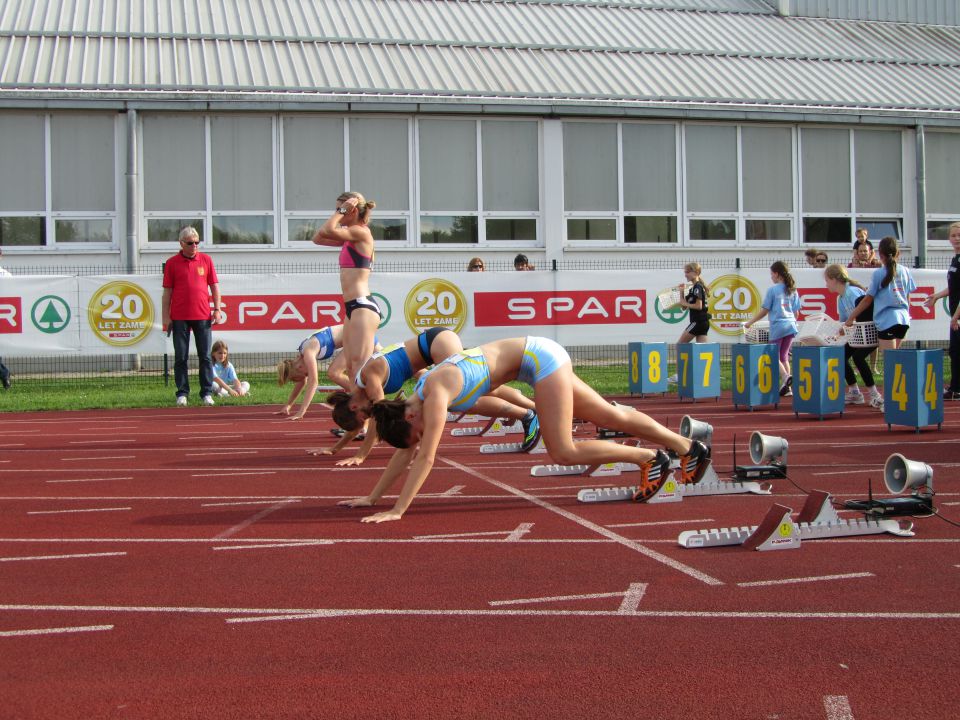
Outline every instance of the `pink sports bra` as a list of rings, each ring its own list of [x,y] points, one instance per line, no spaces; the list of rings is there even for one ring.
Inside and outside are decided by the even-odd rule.
[[[351,243],[347,242],[342,245],[339,257],[339,266],[342,268],[350,268],[371,269],[373,261],[373,256],[366,256],[356,250]]]

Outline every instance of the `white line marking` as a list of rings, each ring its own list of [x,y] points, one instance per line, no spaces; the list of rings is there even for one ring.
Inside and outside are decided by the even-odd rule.
[[[132,459],[136,457],[133,455],[129,455],[125,456],[116,456],[94,457],[81,457],[61,458],[61,461],[81,461],[90,462],[117,459]]]
[[[847,696],[824,696],[823,700],[827,720],[854,720]]]
[[[51,484],[66,483],[96,482],[99,481],[124,480],[132,480],[133,476],[124,476],[126,477],[106,478],[107,477],[99,478],[71,479],[69,480],[47,480],[46,482]]]
[[[215,536],[214,540],[219,540],[227,538],[243,530],[272,513],[282,509],[292,502],[297,502],[292,499],[287,499],[276,503],[234,526]]]
[[[80,509],[63,510],[43,511],[28,511],[26,515],[64,514],[69,513],[105,512],[112,511],[129,511],[133,509],[130,507],[118,507],[114,508],[102,508]]]
[[[664,525],[685,524],[711,522],[715,521],[711,518],[706,518],[702,519],[680,520],[650,522],[626,523],[612,524],[605,526],[609,528],[636,527],[642,527]]]
[[[517,542],[521,540],[524,535],[528,534],[532,529],[535,523],[522,523],[503,540],[506,542]]]
[[[459,495],[462,490],[466,488],[466,485],[456,485],[441,493],[440,492],[439,496],[444,497]]]
[[[38,629],[11,631],[0,631],[0,637],[17,637],[43,635],[103,631],[111,630],[115,627],[112,625],[100,625],[98,626],[86,626]]]
[[[76,441],[74,440],[68,442],[71,444],[93,444],[116,443],[133,443],[138,441],[135,439],[98,439],[96,440]]]
[[[583,594],[560,596],[551,596],[535,598],[527,598],[493,601],[489,601],[488,604],[495,607],[499,606],[571,601],[600,599],[609,598],[625,598],[628,592],[621,591],[615,592]]]
[[[238,506],[262,505],[276,502],[276,499],[271,499],[256,501],[244,501],[232,502],[210,503],[202,503],[200,507]],[[300,499],[288,499],[283,502],[290,503],[299,503]]]
[[[446,463],[512,494],[559,515],[581,526],[665,565],[710,585],[724,585],[722,581],[642,545],[638,542],[630,540],[610,530],[563,509],[549,503],[542,499],[489,477],[482,473],[447,458],[441,457],[442,461]]]
[[[480,537],[487,536],[498,536],[505,535],[510,536],[515,530],[513,531],[483,531],[459,533],[432,535],[426,535],[414,536],[414,540],[431,540]]]
[[[868,577],[875,577],[874,573],[866,572],[854,573],[821,576],[817,576],[794,578],[789,578],[777,580],[744,582],[737,584],[741,587],[754,587],[801,583],[833,580],[863,578]]]
[[[309,546],[326,545],[331,545],[335,544],[333,540],[316,540],[314,541],[280,542],[276,543],[264,543],[244,545],[222,546],[213,548],[214,551],[271,548],[305,547]]]
[[[21,447],[25,446],[25,443],[7,443],[3,444],[0,444],[0,447]]]
[[[68,559],[120,556],[126,556],[127,552],[107,552],[105,553],[73,554],[61,555],[12,557],[0,557],[0,562],[43,560]]]
[[[251,450],[247,451],[222,451],[198,453],[185,453],[184,456],[188,457],[217,456],[228,456],[248,454],[258,454],[259,451],[255,450]]]
[[[275,471],[246,471],[242,472],[232,472],[228,473],[232,476],[253,475],[269,475],[276,474]],[[191,474],[191,477],[210,477],[210,472],[205,473],[197,473]]]
[[[646,591],[647,587],[647,583],[631,583],[617,612],[622,615],[631,615],[636,614],[639,605]]]
[[[195,441],[199,436],[208,435],[215,435],[219,439],[235,439],[245,437],[241,434],[230,434],[208,433],[197,432],[196,434],[186,437],[177,438],[178,441]]]
[[[426,616],[554,616],[623,617],[617,610],[542,610],[430,609],[362,608],[349,609],[301,608],[248,608],[161,606],[51,605],[1,604],[0,611],[105,612],[193,614],[252,615],[298,617],[333,615]],[[733,611],[639,610],[628,617],[647,618],[700,618],[768,620],[773,619],[799,620],[803,619],[848,621],[853,619],[882,621],[897,620],[943,620],[960,621],[960,612],[897,612]]]

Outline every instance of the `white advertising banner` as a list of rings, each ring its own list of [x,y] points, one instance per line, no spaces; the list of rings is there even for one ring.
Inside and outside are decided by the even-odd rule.
[[[460,332],[467,347],[503,337],[534,334],[550,337],[567,346],[616,345],[634,341],[676,342],[687,323],[687,312],[680,307],[664,307],[660,299],[684,279],[681,270],[672,273],[660,270],[497,273],[451,273],[440,277],[422,273],[373,273],[371,286],[384,315],[378,337],[382,343],[397,342],[436,325]],[[86,355],[172,352],[172,344],[161,328],[161,276],[17,276],[0,279],[0,356],[50,355],[65,352]],[[295,352],[301,340],[316,329],[344,321],[343,305],[337,275],[219,275],[225,314],[224,323],[214,327],[214,337],[226,340],[233,352]],[[704,279],[710,287],[711,341],[730,344],[739,340],[741,323],[757,313],[771,281],[767,269],[706,272]],[[946,305],[940,302],[933,310],[922,306],[923,299],[946,286],[946,273],[941,270],[912,270],[918,289],[911,297],[912,324],[907,340],[945,340],[948,334]],[[822,312],[836,318],[836,298],[825,289],[821,269],[795,270],[804,315]],[[871,270],[851,270],[853,277],[868,286]]]

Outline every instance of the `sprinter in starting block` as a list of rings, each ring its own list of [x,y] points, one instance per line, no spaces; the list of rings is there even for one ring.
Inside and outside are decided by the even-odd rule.
[[[642,467],[637,499],[650,496],[668,479],[670,460],[665,452],[596,440],[574,442],[571,429],[574,415],[601,426],[644,438],[676,451],[681,457],[681,475],[702,473],[709,461],[709,451],[702,443],[683,437],[633,408],[612,405],[574,374],[568,352],[553,340],[539,337],[522,337],[496,341],[454,355],[427,372],[418,382],[412,397],[404,401],[378,401],[371,406],[379,435],[413,461],[400,496],[392,509],[363,518],[364,522],[380,522],[400,519],[429,475],[442,435],[448,411],[465,411],[473,408],[478,398],[509,381],[518,380],[532,386],[543,441],[553,461],[563,464],[602,464],[612,462],[634,462]],[[388,488],[381,481],[370,496],[343,503],[350,506],[373,505]]]

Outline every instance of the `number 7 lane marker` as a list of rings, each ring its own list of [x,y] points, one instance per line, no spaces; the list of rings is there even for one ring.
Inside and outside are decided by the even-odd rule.
[[[444,457],[438,457],[445,463],[505,491],[543,508],[630,549],[709,585],[724,585],[722,581],[629,539],[615,532],[518,489],[496,480],[465,465]]]

